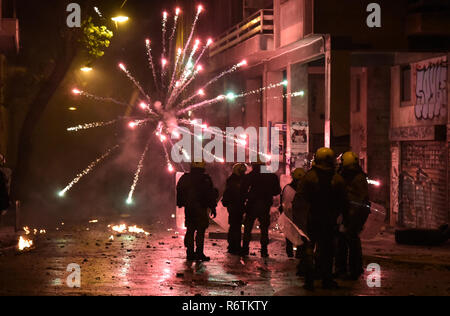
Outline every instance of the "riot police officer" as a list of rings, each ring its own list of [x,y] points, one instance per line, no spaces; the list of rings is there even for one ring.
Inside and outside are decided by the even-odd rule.
[[[243,221],[244,209],[244,201],[242,191],[242,185],[244,177],[247,171],[247,166],[242,163],[234,165],[232,174],[227,181],[225,190],[222,201],[223,206],[227,207],[229,214],[229,226],[230,224],[228,235],[228,251],[230,254],[239,255],[241,251],[241,247],[242,233],[241,229]]]
[[[307,233],[311,241],[307,245],[307,254],[305,258],[306,271],[305,274],[305,289],[314,290],[314,250],[317,246],[318,253],[316,262],[322,281],[323,288],[328,289],[333,289],[338,288],[338,284],[333,280],[333,240],[337,224],[337,219],[339,215],[346,207],[346,202],[345,183],[341,176],[336,173],[336,159],[334,151],[329,148],[321,148],[316,153],[312,169],[306,175],[300,183],[298,193],[308,209]]]
[[[280,182],[276,174],[268,173],[263,173],[261,170],[265,164],[260,161],[252,164],[252,172],[246,175],[243,182],[243,195],[246,202],[245,208],[244,232],[242,252],[242,256],[248,256],[252,231],[255,222],[257,218],[260,224],[261,241],[261,256],[266,259],[269,255],[268,251],[269,237],[270,215],[271,206],[273,205],[273,198],[281,193]]]
[[[346,276],[349,272],[349,278],[353,280],[359,279],[363,272],[362,249],[360,235],[367,220],[370,213],[370,207],[367,176],[360,166],[358,155],[352,152],[347,152],[342,155],[341,162],[340,175],[344,178],[346,187],[347,197],[349,202],[348,207],[343,214],[343,224],[341,227],[338,240],[338,252],[336,258],[337,275]]]
[[[200,260],[198,261],[211,261],[204,253],[204,246],[205,232],[209,225],[210,211],[214,219],[217,215],[216,211],[218,192],[214,187],[210,176],[206,174],[205,170],[206,164],[203,162],[194,162],[191,166],[191,172],[184,175],[180,178],[177,187],[177,207],[185,207],[185,225],[187,229],[185,239],[185,245],[187,249],[187,259],[190,261]],[[194,246],[194,239],[196,248]]]

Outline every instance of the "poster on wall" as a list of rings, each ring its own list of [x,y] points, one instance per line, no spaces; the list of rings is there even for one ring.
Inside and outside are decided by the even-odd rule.
[[[291,134],[292,154],[294,155],[302,153],[308,153],[309,149],[308,143],[309,127],[308,122],[306,121],[302,121],[300,122],[293,122],[291,128]]]
[[[307,168],[308,163],[309,141],[309,125],[307,121],[300,121],[298,122],[293,122],[291,126],[291,135],[290,133],[291,141],[291,166],[294,168]]]
[[[448,101],[448,90],[447,86],[448,74],[448,63],[447,56],[443,56],[443,57],[431,59],[414,64],[413,65],[413,91],[415,111],[416,118],[419,120],[431,120],[438,118],[445,117],[447,113]]]

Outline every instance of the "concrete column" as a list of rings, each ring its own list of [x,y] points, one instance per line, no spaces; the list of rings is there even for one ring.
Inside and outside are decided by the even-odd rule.
[[[267,105],[266,109],[267,113],[267,118],[266,125],[268,122],[277,123],[284,123],[283,110],[283,98],[281,97],[283,93],[283,87],[276,87],[278,88],[266,89],[266,95],[267,99],[266,100]],[[271,84],[275,84],[279,83],[283,81],[283,71],[278,71],[276,72],[267,72],[266,75],[267,82],[264,85],[267,86]]]
[[[281,15],[281,0],[274,0],[274,45],[275,49],[280,47],[281,45],[281,21],[280,23]]]
[[[331,38],[328,36],[326,36],[325,43],[325,129],[324,133],[325,137],[324,144],[325,147],[331,147]]]
[[[291,167],[303,167],[304,160],[306,159],[309,151],[309,99],[309,79],[308,64],[303,64],[299,63],[288,66],[288,73],[288,118],[287,122],[288,126],[288,138],[289,158],[291,158]],[[294,96],[290,95],[293,93],[299,93]],[[293,133],[297,131],[296,135]],[[303,132],[306,134],[301,134]]]
[[[326,104],[325,117],[325,146],[334,148],[338,150],[346,150],[350,147],[350,143],[333,143],[333,139],[350,135],[350,96],[351,74],[350,76],[351,62],[350,53],[346,51],[329,51],[330,43],[331,42],[327,41],[327,47],[325,67]]]

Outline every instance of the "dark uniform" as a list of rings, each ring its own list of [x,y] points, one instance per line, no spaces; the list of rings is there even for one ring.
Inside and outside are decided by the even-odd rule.
[[[350,277],[355,279],[359,278],[363,272],[362,250],[360,236],[361,233],[370,213],[370,204],[369,200],[367,176],[359,166],[352,169],[343,169],[340,173],[345,180],[347,196],[349,202],[348,207],[343,214],[343,220],[344,231],[340,233],[338,244],[338,252],[336,258],[337,274],[345,274],[350,271]]]
[[[192,168],[191,172],[182,176],[177,186],[177,207],[185,207],[185,225],[187,229],[185,239],[185,245],[187,249],[187,254],[188,260],[197,260],[210,259],[204,256],[204,244],[205,232],[209,225],[209,208],[215,216],[216,211],[218,192],[214,187],[210,176],[206,174],[204,169],[200,168]],[[194,239],[195,237],[196,250],[194,250]]]
[[[244,208],[244,201],[242,193],[242,184],[244,177],[233,173],[227,181],[226,188],[222,201],[223,206],[227,207],[229,214],[229,226],[228,241],[229,245],[228,249],[229,253],[234,254],[240,254],[241,248],[241,241],[242,237],[241,228],[243,222]]]
[[[314,166],[301,181],[299,188],[299,193],[308,210],[307,229],[307,233],[311,241],[307,247],[307,254],[305,259],[307,268],[305,279],[307,286],[313,287],[314,275],[314,249],[317,244],[318,255],[316,264],[320,273],[324,288],[333,287],[337,286],[333,280],[332,272],[333,268],[333,239],[337,224],[337,219],[342,210],[346,207],[345,183],[342,177],[335,173],[333,169],[325,169]]]
[[[252,232],[255,221],[257,218],[260,224],[261,242],[261,253],[263,257],[268,257],[268,252],[269,236],[268,231],[270,224],[270,210],[273,203],[273,198],[281,193],[280,181],[275,174],[267,173],[261,173],[261,165],[255,165],[252,172],[245,176],[243,184],[243,192],[246,202],[244,226],[245,225],[242,252],[244,256],[248,255]]]
[[[280,214],[283,214],[285,211],[283,205],[283,203],[285,203],[285,194],[288,189],[290,189],[294,191],[296,191],[298,186],[298,180],[294,180],[289,184],[282,190],[281,196],[281,203],[279,209]],[[294,257],[294,246],[292,242],[288,239],[286,237],[286,253],[289,258],[290,258]],[[285,214],[293,221],[294,221],[293,214]],[[292,207],[293,201],[286,201],[291,203],[291,207]],[[291,210],[291,213],[293,213],[293,210]]]

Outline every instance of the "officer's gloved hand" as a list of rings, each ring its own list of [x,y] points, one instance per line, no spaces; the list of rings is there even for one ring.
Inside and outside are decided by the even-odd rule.
[[[211,214],[213,219],[215,219],[217,216],[217,212],[215,208],[211,210]]]

